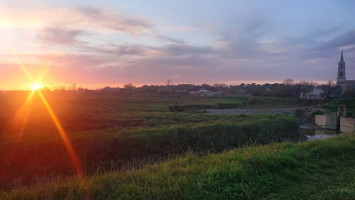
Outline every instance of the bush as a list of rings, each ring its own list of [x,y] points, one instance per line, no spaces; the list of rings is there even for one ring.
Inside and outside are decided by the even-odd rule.
[[[313,116],[316,115],[320,115],[324,114],[322,111],[318,110],[316,112],[315,110],[312,114]]]
[[[301,109],[296,109],[294,115],[294,116],[300,118],[298,117],[303,117],[304,115],[304,111]]]

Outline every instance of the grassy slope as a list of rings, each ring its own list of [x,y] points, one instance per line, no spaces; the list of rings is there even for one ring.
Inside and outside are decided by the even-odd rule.
[[[87,198],[94,199],[256,199],[260,198],[273,199],[355,199],[355,135],[347,135],[320,141],[307,142],[298,144],[283,143],[243,149],[238,149],[223,153],[210,155],[199,158],[193,155],[188,156],[160,164],[147,167],[140,170],[117,173],[108,173],[104,175],[87,178],[80,183],[76,179],[71,179],[64,182],[28,188],[14,190],[8,193],[1,193],[0,199],[83,199]]]

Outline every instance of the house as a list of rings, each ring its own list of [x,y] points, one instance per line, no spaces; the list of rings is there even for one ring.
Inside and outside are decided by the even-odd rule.
[[[300,95],[300,99],[322,99],[324,92],[321,88],[312,88],[309,92],[305,93],[301,92]]]

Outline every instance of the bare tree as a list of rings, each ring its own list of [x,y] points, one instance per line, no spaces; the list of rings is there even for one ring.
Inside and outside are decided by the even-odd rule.
[[[294,84],[294,80],[292,78],[288,78],[284,80],[283,83],[283,84],[288,85],[293,85]]]
[[[124,85],[124,89],[127,91],[131,91],[136,88],[132,83],[129,83]]]

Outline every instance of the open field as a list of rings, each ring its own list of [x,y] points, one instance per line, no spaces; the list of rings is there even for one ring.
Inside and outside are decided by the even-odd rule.
[[[355,199],[355,172],[354,168],[355,162],[355,135],[347,135],[320,141],[305,142],[297,144],[285,143],[239,149],[217,154],[213,154],[201,157],[190,155],[159,164],[145,167],[139,170],[105,174],[91,177],[82,180],[72,179],[45,185],[38,185],[34,187],[17,189],[10,192],[1,194],[1,199],[260,199],[345,199]]]
[[[213,97],[141,95],[130,94],[122,95],[113,95],[94,92],[85,94],[75,93],[49,93],[44,94],[62,126],[82,166],[83,173],[88,175],[108,171],[123,170],[143,167],[146,163],[159,162],[192,151],[201,155],[210,152],[217,152],[237,147],[288,140],[302,140],[302,136],[298,132],[299,123],[291,116],[271,114],[257,115],[237,115],[223,116],[204,112],[204,108],[217,107],[252,107],[255,103],[259,105],[276,106],[275,101],[282,102],[284,106],[292,106],[296,103],[291,99],[263,98]],[[65,145],[46,108],[36,94],[31,101],[24,104],[28,93],[7,93],[0,98],[0,107],[4,112],[0,112],[1,142],[0,152],[1,176],[0,182],[2,188],[6,189],[38,182],[45,182],[75,174],[75,171]],[[181,107],[185,110],[172,111],[172,107]]]
[[[92,195],[96,199],[115,197],[130,198],[135,196],[139,199],[143,198],[148,190],[140,191],[142,181],[150,188],[151,196],[146,196],[152,199],[159,197],[188,198],[192,199],[202,197],[220,198],[219,194],[239,196],[243,198],[252,198],[266,195],[272,198],[280,198],[295,190],[289,188],[296,187],[299,180],[292,182],[290,178],[307,177],[304,173],[321,168],[308,163],[314,155],[302,149],[320,143],[310,143],[298,145],[284,144],[240,150],[234,150],[218,155],[207,155],[241,147],[245,147],[285,141],[302,141],[305,137],[299,131],[299,121],[291,115],[270,114],[266,112],[255,114],[242,114],[221,115],[205,112],[209,109],[272,110],[293,110],[294,114],[301,108],[310,112],[315,108],[306,106],[322,103],[329,106],[332,102],[316,102],[302,101],[286,98],[262,97],[201,97],[181,95],[108,94],[96,91],[83,93],[73,92],[48,92],[44,95],[62,127],[80,166],[80,176],[84,177],[84,182],[79,185],[75,178],[78,173],[78,167],[74,163],[62,135],[58,131],[48,110],[36,93],[31,100],[26,102],[28,93],[22,92],[0,93],[0,137],[0,183],[3,199],[19,198],[38,199],[47,198],[51,199],[68,197],[80,199],[85,195]],[[226,179],[236,173],[231,164],[243,167],[250,159],[259,158],[255,152],[259,151],[263,152],[270,148],[276,148],[276,155],[267,154],[265,158],[269,158],[274,161],[264,161],[272,165],[280,165],[278,169],[285,165],[286,172],[280,171],[264,180],[235,179],[244,183],[252,182],[250,188],[240,188],[236,191],[221,191],[229,187],[226,180],[215,180],[206,173],[225,173]],[[247,164],[242,174],[253,177],[250,173],[256,169],[256,165]],[[329,170],[345,173],[354,173],[346,168],[335,169],[330,166]],[[268,174],[275,172],[261,166],[259,176],[262,172]],[[172,189],[157,189],[161,181]],[[149,174],[151,169],[160,174],[158,179]],[[160,163],[172,159],[166,163],[145,168],[145,166],[155,163]],[[273,193],[280,186],[286,193]],[[117,187],[124,192],[117,194],[113,190]],[[279,156],[283,157],[284,152],[286,157],[278,163]],[[193,194],[193,190],[200,190],[205,192]],[[342,144],[344,139],[334,139]],[[287,157],[294,151],[298,151],[293,156]],[[170,170],[174,173],[164,177]],[[162,169],[170,169],[168,172],[161,172]],[[135,174],[143,177],[141,181]],[[294,166],[296,161],[302,163]],[[221,198],[231,198],[222,195]],[[238,156],[233,160],[234,154]],[[344,159],[349,157],[344,154]],[[279,184],[280,175],[282,179]],[[44,184],[48,186],[37,186]],[[243,186],[238,182],[239,187]]]

